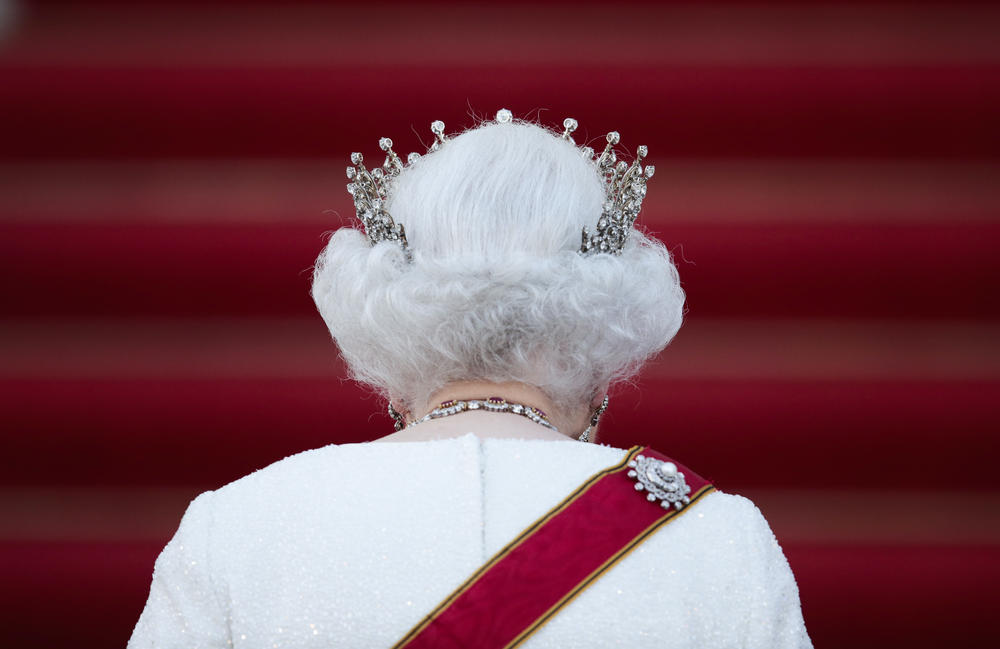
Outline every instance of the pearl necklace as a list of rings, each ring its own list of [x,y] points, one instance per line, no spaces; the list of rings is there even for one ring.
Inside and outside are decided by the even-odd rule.
[[[461,400],[451,400],[441,403],[433,410],[419,419],[413,421],[406,427],[408,428],[424,422],[468,411],[480,410],[490,412],[512,413],[525,417],[536,423],[546,427],[558,433],[560,431],[550,422],[544,412],[534,407],[516,403],[511,403],[500,397],[491,397],[487,399]]]

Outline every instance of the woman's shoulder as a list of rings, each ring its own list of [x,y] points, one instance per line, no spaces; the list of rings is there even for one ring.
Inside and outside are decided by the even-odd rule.
[[[326,446],[294,453],[255,470],[214,490],[214,500],[256,496],[261,492],[274,493],[275,489],[279,489],[301,483],[317,473],[321,467],[337,462],[342,453],[338,444],[331,444]]]
[[[756,503],[748,497],[738,493],[724,491],[716,487],[712,493],[704,500],[711,505],[711,510],[742,520],[758,520],[764,518],[760,509]]]
[[[715,489],[712,493],[700,501],[700,506],[695,509],[699,518],[706,519],[712,528],[708,536],[719,538],[727,537],[727,543],[733,544],[732,539],[737,538],[742,540],[746,549],[764,550],[762,544],[777,543],[769,524],[763,513],[756,503],[748,497]],[[727,530],[729,534],[722,534],[722,530]]]
[[[401,470],[432,470],[436,467],[458,464],[477,455],[479,449],[472,435],[460,438],[414,443],[376,443],[368,442],[332,444],[292,454],[253,471],[214,490],[213,501],[230,503],[249,499],[263,506],[271,503],[277,504],[288,498],[299,498],[318,491],[333,493],[347,485],[360,484],[374,490],[390,481],[390,473]]]

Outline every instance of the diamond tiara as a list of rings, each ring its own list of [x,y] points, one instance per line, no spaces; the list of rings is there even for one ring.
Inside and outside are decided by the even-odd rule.
[[[601,215],[593,232],[583,226],[580,254],[600,253],[621,254],[628,236],[639,214],[646,191],[647,180],[654,175],[654,166],[641,164],[647,155],[647,146],[637,146],[636,157],[631,164],[617,159],[614,148],[620,141],[620,133],[613,131],[606,135],[607,144],[598,156],[592,147],[580,147],[581,154],[593,164],[604,182],[605,200]],[[382,241],[394,241],[400,245],[408,261],[413,261],[403,224],[395,222],[384,206],[391,190],[393,181],[406,167],[392,148],[392,140],[384,137],[379,140],[379,146],[386,155],[383,165],[370,170],[365,167],[362,153],[351,153],[351,166],[347,167],[348,191],[353,197],[357,216],[373,246]],[[436,151],[447,142],[444,122],[437,120],[430,124],[434,139],[427,153]],[[579,125],[574,118],[565,118],[561,138],[575,144],[572,135]],[[512,111],[500,109],[494,119],[500,124],[512,122]],[[412,164],[422,156],[417,153],[409,153],[406,164]]]

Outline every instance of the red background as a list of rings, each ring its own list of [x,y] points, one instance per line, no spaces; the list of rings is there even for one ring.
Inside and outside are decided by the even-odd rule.
[[[1000,476],[995,462],[1000,396],[999,280],[1000,276],[1000,9],[986,3],[746,3],[393,3],[28,3],[4,14],[0,72],[0,625],[10,647],[122,647],[145,601],[154,560],[192,497],[295,452],[327,444],[371,439],[391,431],[377,399],[348,383],[308,292],[311,265],[331,230],[353,219],[343,174],[350,150],[376,155],[379,136],[391,136],[401,153],[424,148],[433,118],[458,131],[503,107],[554,125],[573,115],[586,139],[619,129],[626,147],[647,144],[657,171],[640,221],[674,250],[688,299],[687,321],[676,340],[633,385],[615,390],[600,440],[617,445],[649,444],[683,461],[724,490],[751,496],[771,522],[799,581],[805,618],[817,647],[976,646],[994,645],[995,584],[1000,577]]]

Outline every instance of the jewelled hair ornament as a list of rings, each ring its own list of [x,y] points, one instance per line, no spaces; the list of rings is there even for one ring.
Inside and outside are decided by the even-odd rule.
[[[620,133],[613,131],[606,135],[607,145],[597,157],[592,147],[580,147],[581,154],[593,163],[604,182],[605,200],[601,215],[592,233],[586,225],[582,232],[581,254],[602,253],[621,254],[630,232],[639,214],[646,191],[647,180],[654,175],[654,166],[641,164],[647,154],[647,146],[637,146],[636,157],[631,164],[617,159],[614,148],[620,141]],[[388,138],[381,138],[378,144],[387,156],[382,166],[369,170],[365,167],[362,153],[351,153],[352,166],[347,167],[348,191],[353,197],[357,216],[373,246],[381,241],[395,241],[400,245],[408,261],[413,261],[403,224],[395,222],[384,206],[392,189],[393,180],[406,168],[392,148],[393,142]],[[427,153],[436,151],[447,142],[442,121],[438,120],[430,124],[434,139]],[[575,144],[572,135],[579,125],[574,118],[565,118],[561,138]],[[513,118],[511,111],[502,108],[494,117],[499,124],[510,123]],[[409,153],[406,164],[412,164],[422,156],[417,153]]]

